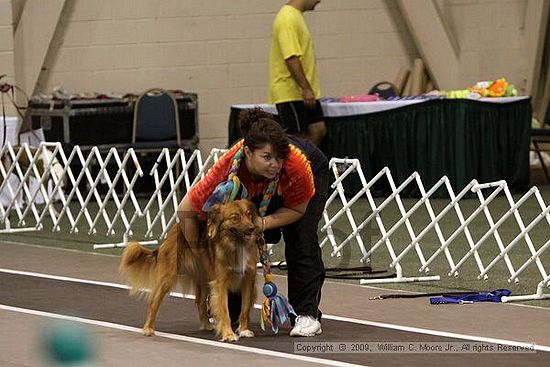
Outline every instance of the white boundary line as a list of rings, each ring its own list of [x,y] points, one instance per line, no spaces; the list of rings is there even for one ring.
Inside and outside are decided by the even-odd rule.
[[[361,367],[366,366],[331,360],[304,356],[281,352],[274,351],[228,343],[215,341],[169,333],[155,331],[155,336],[192,343],[233,350],[276,357],[313,363],[318,365],[322,365],[342,367]],[[102,327],[137,333],[142,334],[142,329],[114,323],[102,321],[71,316],[64,315],[29,309],[14,307],[0,304],[0,310],[15,312],[50,318],[58,319],[82,323]]]
[[[538,345],[531,343],[509,340],[493,338],[464,334],[413,327],[380,322],[371,321],[339,316],[322,314],[324,318],[332,320],[352,323],[370,326],[423,334],[452,338],[469,340],[490,343],[514,346],[532,347],[536,350],[550,352],[550,346]],[[39,273],[0,268],[0,272],[21,275],[72,282],[110,287],[122,289],[129,289],[129,287],[121,284],[95,281],[68,277],[51,275]],[[171,292],[170,295],[174,297],[183,298],[194,299],[194,295]],[[261,305],[255,305],[255,308],[261,308]]]
[[[352,318],[329,315],[323,315],[323,318],[325,318],[337,321],[349,322],[359,324],[408,332],[424,334],[449,338],[463,339],[487,343],[498,344],[513,346],[519,346],[528,348],[532,348],[539,351],[550,352],[550,346],[538,345],[536,344],[510,340],[500,339],[471,335],[427,329],[379,322],[356,319]]]
[[[3,244],[7,245],[20,246],[30,247],[44,249],[62,251],[68,251],[68,252],[84,254],[96,256],[116,257],[120,258],[120,255],[103,253],[92,251],[88,251],[70,248],[42,245],[31,243],[12,241],[14,240],[1,240],[0,245]]]
[[[78,283],[95,285],[129,290],[131,288],[129,286],[122,284],[89,280],[77,278],[39,273],[34,272],[22,271],[10,269],[0,268],[0,273],[4,273],[29,276],[40,278],[57,280]],[[177,292],[170,292],[169,295],[175,297],[180,298],[195,299],[195,296],[191,294],[185,294]]]
[[[34,277],[41,278],[64,281],[71,282],[86,284],[96,285],[124,289],[129,289],[129,287],[125,285],[116,283],[105,282],[89,280],[69,277],[32,272],[15,270],[12,269],[0,268],[0,272],[5,273],[18,275],[22,275]]]

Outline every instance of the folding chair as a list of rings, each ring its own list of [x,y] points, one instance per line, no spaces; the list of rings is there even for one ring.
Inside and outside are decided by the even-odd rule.
[[[136,151],[156,151],[160,152],[163,148],[167,148],[171,150],[176,150],[182,147],[180,132],[180,126],[177,102],[171,92],[158,88],[153,88],[142,93],[135,102],[134,112],[132,142],[131,145]]]

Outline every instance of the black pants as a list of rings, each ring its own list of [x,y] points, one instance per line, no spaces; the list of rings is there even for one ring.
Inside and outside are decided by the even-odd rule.
[[[280,122],[287,134],[307,133],[309,124],[317,123],[324,121],[323,111],[319,100],[316,100],[314,108],[306,107],[303,101],[299,100],[300,101],[293,101],[276,104],[276,109],[277,109]]]
[[[321,290],[325,277],[325,271],[317,233],[319,224],[328,195],[329,181],[328,165],[315,173],[315,186],[316,192],[310,201],[302,218],[298,221],[282,228],[285,244],[285,255],[288,268],[288,299],[298,315],[309,315],[321,319],[321,313],[319,309],[319,305],[321,298]],[[241,302],[240,294],[229,294],[229,311],[233,325],[238,324]]]

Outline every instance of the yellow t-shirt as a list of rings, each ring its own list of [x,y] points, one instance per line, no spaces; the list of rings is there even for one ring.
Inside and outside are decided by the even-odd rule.
[[[292,77],[286,65],[285,60],[295,55],[300,58],[305,75],[315,94],[316,99],[320,98],[320,89],[316,69],[316,65],[312,39],[304,18],[303,13],[299,10],[289,5],[283,5],[273,22],[269,64],[269,79],[268,102],[272,104],[300,100],[302,100],[301,89]]]

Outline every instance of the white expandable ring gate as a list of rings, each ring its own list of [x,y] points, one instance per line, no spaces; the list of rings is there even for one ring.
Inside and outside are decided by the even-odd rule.
[[[550,246],[550,239],[537,249],[530,236],[531,230],[550,227],[550,206],[546,205],[538,189],[534,187],[515,201],[505,181],[482,183],[473,180],[456,195],[448,178],[444,176],[430,188],[426,190],[419,174],[415,172],[397,186],[389,169],[385,167],[367,182],[358,159],[331,158],[329,165],[334,177],[331,193],[325,207],[321,231],[325,234],[320,246],[331,245],[331,256],[339,256],[346,247],[356,244],[360,255],[356,260],[365,263],[376,253],[389,256],[391,268],[395,269],[396,277],[387,279],[361,279],[360,284],[441,280],[441,275],[425,275],[430,272],[429,265],[443,257],[449,268],[447,276],[458,276],[465,263],[472,258],[475,263],[478,279],[486,279],[495,266],[503,263],[509,275],[507,282],[518,282],[520,275],[528,269],[538,271],[541,279],[537,285],[536,293],[530,295],[503,297],[502,301],[527,300],[550,298],[550,294],[544,294],[544,288],[550,285],[550,278],[541,259]],[[0,233],[12,233],[43,230],[46,221],[52,222],[52,231],[68,231],[73,234],[85,229],[91,235],[103,230],[106,236],[119,236],[122,242],[95,244],[95,249],[124,247],[137,228],[145,228],[142,244],[156,244],[163,239],[170,227],[177,222],[178,192],[182,188],[188,191],[226,150],[214,148],[204,161],[199,150],[187,153],[181,149],[173,154],[166,148],[159,154],[150,172],[144,172],[134,149],[101,151],[97,146],[85,151],[77,145],[66,155],[60,143],[43,142],[38,147],[4,145],[0,151]],[[145,176],[153,177],[155,188],[143,208],[136,197],[136,185]],[[400,194],[413,184],[421,195],[410,208],[406,209]],[[504,195],[508,208],[499,218],[495,218],[490,208],[497,195]],[[508,221],[513,220],[520,232],[510,240],[505,242],[499,230]],[[404,257],[418,261],[420,276],[405,276],[402,264]],[[390,205],[397,205],[400,218],[390,225],[385,224],[381,212]],[[437,214],[430,200],[439,190],[445,190],[449,201]],[[482,219],[490,228],[476,241],[469,228],[470,224]],[[471,214],[465,215],[460,205],[467,195],[476,197],[480,204]],[[537,203],[537,215],[527,223],[520,212],[522,205]],[[384,198],[374,198],[372,191],[373,185],[385,181],[391,192]],[[430,221],[419,231],[414,229],[413,220],[422,210],[427,212]],[[337,238],[333,226],[339,220],[347,221],[350,231],[341,238]],[[355,193],[346,193],[344,183],[354,176],[359,179],[361,188]],[[458,220],[459,226],[446,238],[443,224],[451,216]],[[523,244],[528,248],[528,258],[519,261],[509,254]],[[362,234],[370,226],[374,226],[380,237],[366,244]],[[400,231],[408,235],[409,241],[403,246],[395,246],[391,237]],[[368,216],[358,223],[353,210],[365,204],[369,206]],[[427,250],[423,241],[429,233],[435,234],[437,248],[432,251]],[[485,255],[488,238],[493,238],[497,245],[496,254]]]

